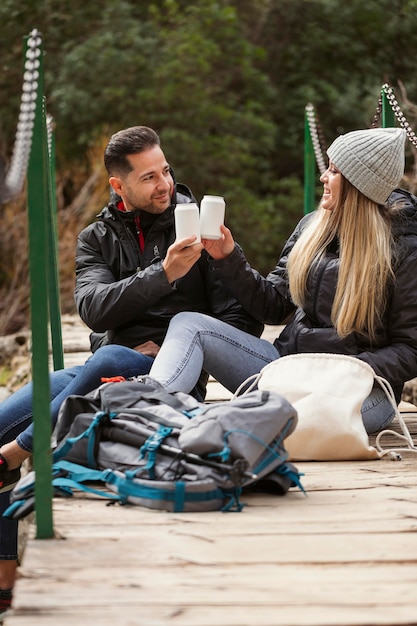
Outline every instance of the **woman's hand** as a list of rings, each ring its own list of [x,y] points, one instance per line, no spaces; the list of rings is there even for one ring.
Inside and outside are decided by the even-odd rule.
[[[228,256],[233,252],[235,245],[233,237],[230,230],[223,225],[220,226],[221,234],[221,238],[217,240],[202,239],[202,242],[205,248],[212,258],[217,260],[226,258]]]

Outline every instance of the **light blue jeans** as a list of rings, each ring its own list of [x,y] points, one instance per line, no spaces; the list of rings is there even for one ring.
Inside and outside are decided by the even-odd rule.
[[[55,371],[50,374],[51,414],[52,421],[51,432],[55,424],[61,404],[70,395],[83,395],[98,387],[101,383],[102,376],[108,378],[120,375],[126,378],[148,373],[153,362],[153,358],[126,347],[112,344],[101,347],[82,365]],[[32,406],[32,385],[30,382],[0,404],[0,446],[15,439],[22,448],[31,452],[33,441]],[[10,492],[0,493],[0,559],[13,560],[17,559],[17,522],[7,520],[1,516],[9,505]]]
[[[216,319],[200,313],[186,312],[178,314],[171,320],[167,335],[150,371],[150,376],[158,381],[169,391],[181,391],[189,393],[196,383],[199,373],[202,368],[233,393],[249,377],[259,372],[264,366],[280,357],[278,351],[269,341],[255,337]],[[395,414],[392,406],[385,393],[379,386],[375,386],[362,406],[362,417],[367,433],[374,433],[386,428],[393,419]]]

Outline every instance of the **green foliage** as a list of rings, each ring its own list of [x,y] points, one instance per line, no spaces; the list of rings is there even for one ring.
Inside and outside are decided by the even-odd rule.
[[[339,134],[355,128],[370,127],[382,83],[389,82],[395,85],[399,79],[406,83],[410,97],[417,96],[417,82],[415,76],[415,62],[417,50],[415,0],[352,0],[346,3],[339,0],[279,0],[270,3],[262,39],[267,52],[266,62],[262,67],[268,74],[273,84],[280,87],[280,97],[274,112],[274,119],[280,132],[280,142],[277,148],[275,164],[280,175],[290,174],[301,169],[302,151],[297,148],[301,144],[303,111],[305,104],[310,101],[316,105],[328,144]]]
[[[275,92],[268,78],[256,69],[256,64],[265,53],[244,38],[235,9],[227,3],[207,2],[190,5],[167,1],[149,7],[149,12],[142,11],[141,19],[134,19],[133,8],[127,2],[108,7],[103,11],[94,33],[68,50],[52,89],[51,109],[58,122],[57,138],[68,154],[83,149],[104,132],[109,133],[121,127],[139,123],[153,126],[160,133],[166,155],[174,167],[178,179],[188,183],[198,198],[207,193],[219,193],[225,196],[232,215],[236,204],[249,196],[252,205],[258,191],[270,189],[268,163],[275,147],[275,127],[268,114],[275,97]],[[115,37],[115,32],[124,34],[119,38]]]
[[[227,207],[227,224],[231,229],[236,239],[242,246],[249,261],[264,275],[273,269],[288,235],[295,227],[301,216],[300,211],[303,201],[303,189],[299,180],[295,177],[288,177],[275,182],[274,194],[261,198],[242,186],[236,185],[236,191],[231,193]]]
[[[56,124],[56,139],[59,205],[63,211],[75,198],[93,170],[100,169],[103,143],[114,130],[137,124],[151,125],[160,133],[164,150],[179,180],[189,184],[199,200],[207,192],[226,196],[228,224],[252,263],[264,274],[274,266],[282,245],[303,212],[303,164],[304,114],[306,103],[313,102],[327,146],[339,133],[371,125],[382,84],[388,81],[397,91],[401,80],[410,101],[417,101],[417,74],[414,67],[417,56],[417,0],[193,0],[89,0],[1,0],[2,38],[0,42],[0,157],[9,158],[13,147],[22,85],[23,38],[35,27],[43,34],[46,102]],[[92,216],[101,208],[96,201],[107,193],[105,180],[101,191],[83,201],[85,216]],[[10,268],[0,259],[0,278],[7,284]],[[3,232],[12,232],[6,223]]]
[[[10,366],[1,365],[0,368],[0,386],[5,386],[9,380],[12,374],[12,370],[11,370]]]
[[[62,65],[51,86],[50,110],[58,122],[57,137],[65,151],[67,158],[87,149],[105,129],[110,133],[123,127],[139,123],[142,115],[142,91],[147,90],[152,70],[153,59],[157,53],[158,43],[154,27],[140,16],[136,15],[135,7],[131,3],[122,1],[117,3],[109,2],[103,9],[97,19],[94,30],[86,37],[75,42],[71,40],[65,44],[66,54],[61,60]]]

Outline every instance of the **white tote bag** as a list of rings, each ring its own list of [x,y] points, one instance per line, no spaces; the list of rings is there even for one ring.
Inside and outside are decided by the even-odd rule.
[[[269,390],[277,392],[286,398],[296,409],[298,416],[298,423],[296,429],[286,440],[286,448],[292,461],[329,461],[377,459],[390,452],[392,457],[398,450],[383,450],[377,441],[376,447],[371,446],[362,420],[361,409],[363,402],[371,392],[376,380],[384,390],[395,411],[404,434],[393,433],[406,441],[408,448],[417,451],[409,432],[398,410],[391,387],[386,380],[377,376],[371,366],[357,358],[345,355],[321,353],[302,353],[279,358],[264,367],[258,375],[250,377],[240,386],[235,395],[250,382],[249,387],[245,393],[257,385],[260,390]],[[378,438],[385,433],[390,431],[383,431]]]

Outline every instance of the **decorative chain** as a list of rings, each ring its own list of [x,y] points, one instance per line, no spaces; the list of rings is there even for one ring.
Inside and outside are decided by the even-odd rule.
[[[46,118],[47,140],[48,152],[50,159],[51,157],[52,149],[53,127],[54,126],[53,117],[49,114],[47,114]]]
[[[417,136],[406,119],[394,95],[392,88],[386,83],[382,86],[382,90],[385,94],[393,111],[393,112],[401,127],[405,129],[408,138],[414,147],[417,148]],[[382,110],[382,93],[381,93],[372,123],[372,128],[377,127],[379,122]]]
[[[377,105],[375,113],[373,117],[371,128],[377,128],[379,125],[380,120],[382,111],[382,95],[380,94]]]
[[[324,150],[320,139],[314,108],[314,106],[310,103],[305,106],[308,125],[315,155],[317,165],[321,174],[323,174],[326,170],[326,166],[325,161],[323,155]]]
[[[41,37],[39,31],[33,29],[28,37],[27,44],[20,109],[17,128],[11,161],[0,192],[0,200],[4,202],[11,199],[20,193],[23,188],[31,149],[36,107],[37,93],[39,82],[40,55]]]

